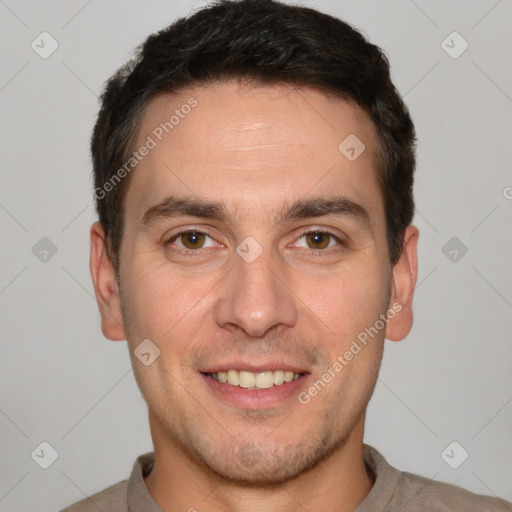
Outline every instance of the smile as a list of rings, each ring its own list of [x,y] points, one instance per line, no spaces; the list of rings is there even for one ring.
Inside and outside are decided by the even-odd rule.
[[[292,382],[293,380],[297,380],[301,374],[283,370],[253,372],[231,369],[227,371],[221,371],[213,373],[209,372],[204,374],[223,384],[249,389],[266,389]]]

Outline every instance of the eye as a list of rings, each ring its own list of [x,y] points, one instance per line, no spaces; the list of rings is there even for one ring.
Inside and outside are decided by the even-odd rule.
[[[176,242],[176,246],[180,249],[185,250],[192,250],[204,249],[215,245],[212,238],[205,232],[198,230],[191,230],[183,231],[171,237],[167,242],[168,245],[173,245],[174,242]],[[207,239],[211,240],[210,245],[206,245]]]
[[[200,250],[214,247],[216,243],[207,232],[196,229],[189,229],[178,233],[172,236],[166,243],[168,245],[174,245],[176,249],[182,252],[200,252]],[[345,245],[343,241],[336,235],[328,231],[317,229],[313,229],[302,234],[293,245],[299,247],[320,251],[324,251],[332,248],[337,245]],[[301,239],[305,242],[300,243]]]
[[[294,245],[307,248],[305,249],[322,250],[329,249],[333,247],[337,244],[344,245],[341,239],[332,233],[331,232],[315,229],[304,233],[300,236],[298,240],[304,239],[306,245],[300,245],[297,241]]]

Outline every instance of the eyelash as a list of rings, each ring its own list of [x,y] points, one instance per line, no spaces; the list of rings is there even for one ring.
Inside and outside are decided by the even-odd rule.
[[[298,240],[311,233],[316,233],[326,235],[337,242],[341,247],[346,247],[346,243],[332,232],[322,229],[316,228],[318,229],[313,228],[302,233],[297,239]],[[200,233],[213,239],[208,231],[199,229],[187,229],[174,235],[165,242],[165,245],[172,245],[173,242],[181,236],[190,233]],[[190,249],[174,248],[175,251],[191,257],[203,255],[208,249]],[[314,254],[327,253],[331,253],[335,247],[323,249],[308,249]]]

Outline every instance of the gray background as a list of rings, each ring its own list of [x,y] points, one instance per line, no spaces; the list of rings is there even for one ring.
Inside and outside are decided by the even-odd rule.
[[[0,73],[1,143],[0,221],[2,228],[2,250],[0,256],[0,292],[2,355],[0,359],[0,511],[54,511],[127,477],[136,456],[152,449],[147,420],[147,410],[133,378],[125,342],[111,342],[102,337],[88,266],[88,229],[94,219],[88,143],[103,82],[126,60],[133,48],[149,34],[205,2],[36,1],[0,0],[0,44],[2,48]],[[381,374],[369,408],[365,441],[380,450],[395,467],[459,485],[478,493],[497,495],[512,501],[512,379],[511,364],[512,292],[512,175],[511,170],[512,58],[510,1],[319,1],[302,2],[343,18],[363,30],[390,57],[393,78],[410,109],[419,136],[415,224],[420,228],[419,257],[420,270],[415,300],[415,325],[408,339],[397,344],[387,340]],[[453,440],[469,453],[469,459],[453,470],[440,455]],[[49,32],[60,46],[45,60],[30,47],[43,30]],[[440,44],[455,30],[470,44],[459,58],[450,57]],[[58,459],[45,471],[30,456],[46,440],[58,453]],[[46,241],[33,248],[43,236],[51,240],[58,252],[44,254]],[[461,460],[461,447],[449,452],[451,464]],[[462,48],[462,41],[448,38],[452,53]],[[458,238],[453,247],[442,248],[453,236]],[[462,257],[462,243],[469,250]]]

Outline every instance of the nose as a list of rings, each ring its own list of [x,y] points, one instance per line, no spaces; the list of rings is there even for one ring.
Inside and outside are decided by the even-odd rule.
[[[234,266],[219,286],[220,293],[215,305],[215,320],[219,327],[233,331],[243,329],[250,337],[261,337],[269,330],[277,326],[293,326],[297,320],[297,306],[295,302],[293,292],[286,282],[285,269],[277,263],[272,264],[270,252],[265,250],[256,260],[249,263],[237,255],[234,256]]]

